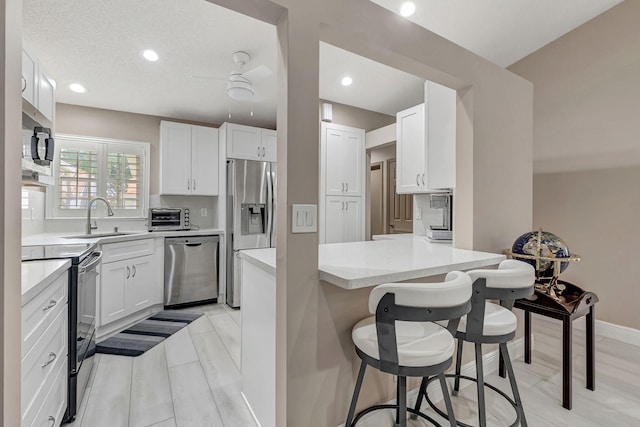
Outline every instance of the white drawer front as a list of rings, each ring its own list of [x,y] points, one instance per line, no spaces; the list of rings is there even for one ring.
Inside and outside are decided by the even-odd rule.
[[[102,245],[103,256],[102,263],[106,263],[148,255],[154,254],[154,241],[153,237],[148,239],[136,240],[124,242],[107,244]]]
[[[46,389],[45,385],[61,365],[67,365],[67,338],[68,334],[67,327],[67,310],[62,310],[32,348],[22,359],[21,372],[22,381],[21,402],[22,413],[35,410],[40,405]]]
[[[58,278],[42,292],[33,299],[30,303],[23,307],[21,314],[22,320],[22,337],[21,351],[22,358],[30,350],[42,334],[49,326],[54,318],[66,307],[68,287],[68,270]]]
[[[41,403],[39,409],[34,406],[33,410],[23,416],[22,423],[22,427],[56,427],[60,426],[67,404],[66,400],[67,394],[67,363],[62,363],[57,369],[51,381],[47,381],[47,386],[43,391],[44,398],[39,399],[38,403]]]

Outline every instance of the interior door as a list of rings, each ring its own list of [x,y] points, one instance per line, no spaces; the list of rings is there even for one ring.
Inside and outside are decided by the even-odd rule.
[[[413,220],[412,216],[413,210],[413,194],[398,194],[396,190],[396,160],[392,159],[388,161],[388,174],[389,180],[388,184],[389,192],[388,196],[389,200],[388,214],[389,218],[389,226],[388,233],[413,233]]]

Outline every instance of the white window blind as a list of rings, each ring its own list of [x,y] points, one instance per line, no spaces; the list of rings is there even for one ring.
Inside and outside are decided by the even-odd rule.
[[[149,144],[140,142],[113,140],[58,134],[56,138],[56,152],[54,156],[54,173],[56,177],[56,184],[54,190],[49,192],[49,216],[59,218],[84,216],[90,200],[96,197],[103,197],[108,200],[117,217],[136,218],[145,217],[148,203],[149,169]],[[106,215],[106,208],[101,203],[91,215],[97,217]]]

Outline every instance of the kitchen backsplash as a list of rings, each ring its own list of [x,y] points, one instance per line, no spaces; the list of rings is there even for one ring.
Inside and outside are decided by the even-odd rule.
[[[430,207],[429,194],[418,194],[414,196],[413,234],[420,235],[426,235],[430,225],[443,225],[443,216],[442,209],[434,209]],[[416,214],[419,207],[421,210],[421,219],[416,219],[417,215]]]
[[[84,217],[71,219],[45,219],[46,193],[38,187],[22,187],[22,237],[43,233],[70,232],[84,232],[85,222]],[[151,195],[149,199],[150,207],[184,207],[190,209],[191,225],[203,228],[219,228],[218,215],[217,197],[192,196],[165,196]],[[98,228],[97,232],[103,232],[112,231],[117,226],[121,231],[147,229],[147,219],[125,219],[116,217],[106,218],[92,218],[97,221]]]

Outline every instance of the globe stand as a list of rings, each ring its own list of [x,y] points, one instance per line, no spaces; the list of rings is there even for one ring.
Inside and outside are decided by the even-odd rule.
[[[530,260],[536,261],[536,274],[535,293],[531,297],[516,300],[514,307],[524,310],[524,328],[525,352],[524,359],[525,363],[530,364],[532,360],[531,323],[531,313],[562,320],[562,406],[569,411],[572,407],[572,321],[584,316],[586,321],[586,389],[595,390],[594,337],[594,329],[595,317],[594,306],[599,299],[595,293],[587,291],[571,283],[558,279],[562,263],[580,261],[580,257],[575,254],[562,258],[548,257],[542,256],[541,239],[541,228],[538,232],[538,248],[536,255],[515,253],[511,250],[504,250],[505,254],[515,259]],[[541,262],[553,262],[553,271],[551,277],[539,277]],[[500,357],[500,376],[505,377],[503,361]]]

